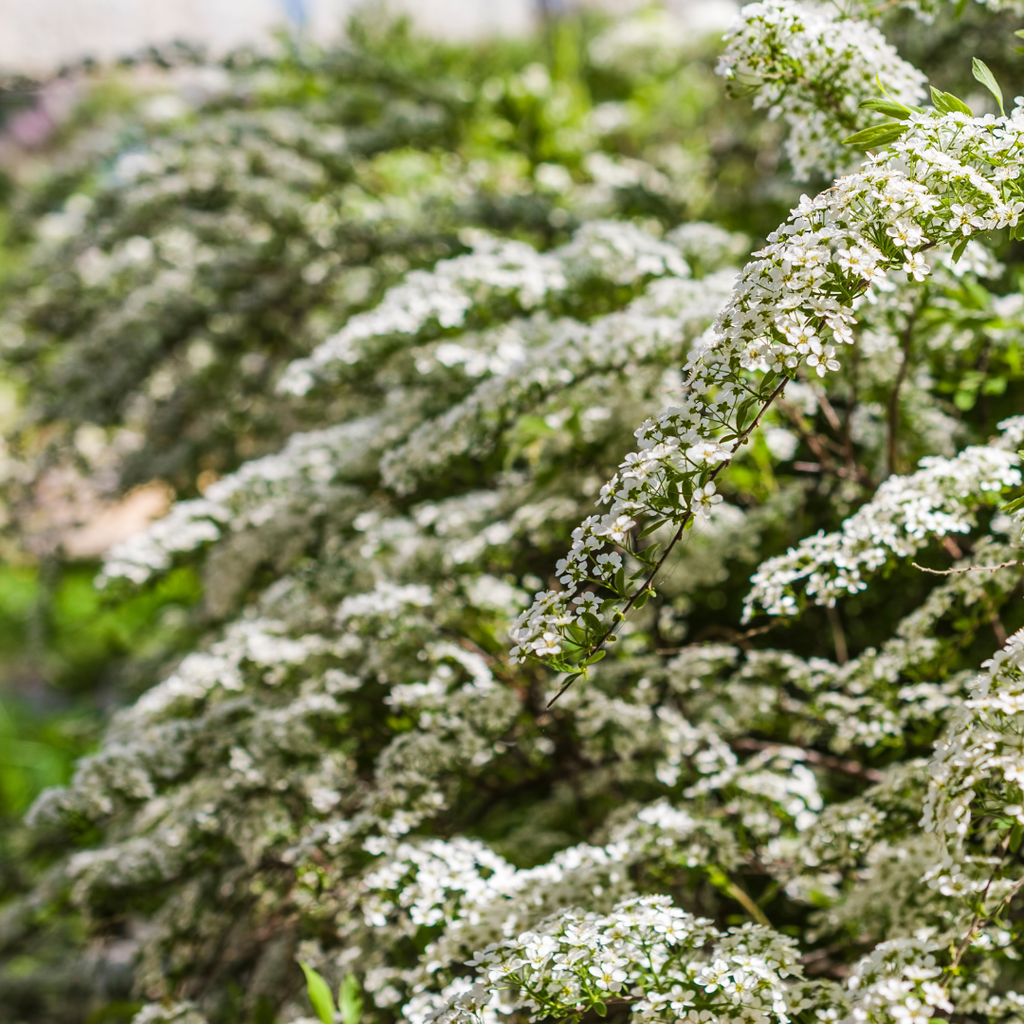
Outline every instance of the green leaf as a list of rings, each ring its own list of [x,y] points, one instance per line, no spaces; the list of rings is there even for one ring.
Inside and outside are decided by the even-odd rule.
[[[970,239],[966,236],[959,241],[955,245],[952,252],[952,259],[954,263],[958,263],[962,256]]]
[[[876,74],[876,83],[883,96],[892,103],[897,105],[905,110],[918,113],[925,113],[924,109],[919,106],[904,103],[896,99],[888,90],[878,74]]]
[[[662,544],[658,542],[650,545],[642,551],[634,553],[635,557],[647,565],[654,565],[657,560],[657,554]]]
[[[990,91],[997,101],[1001,115],[1005,115],[1002,92],[992,72],[984,62],[975,57],[972,66],[973,77]]]
[[[355,974],[348,974],[344,978],[339,988],[338,1003],[342,1018],[344,1024],[359,1024],[363,1010],[363,999],[359,982]]]
[[[954,17],[958,19],[962,16],[967,4],[967,0],[958,0],[957,4],[954,11]]]
[[[843,140],[843,144],[864,150],[874,147],[886,145],[899,139],[907,130],[907,125],[901,122],[889,122],[885,124],[873,126],[858,132]]]
[[[595,1002],[594,1009],[599,1016],[603,1017],[607,1016],[608,1012],[606,1004],[601,1001]]]
[[[956,407],[963,412],[967,412],[974,408],[977,402],[977,389],[961,389],[956,392],[953,400]]]
[[[590,631],[599,632],[603,627],[601,621],[591,612],[583,612],[580,616]]]
[[[300,965],[305,975],[310,1001],[319,1019],[325,1024],[334,1024],[335,1007],[331,990],[323,977],[304,962],[300,961]]]
[[[663,519],[656,519],[643,528],[643,530],[638,534],[638,539],[641,539],[645,537],[656,530],[667,521]]]
[[[607,650],[603,649],[590,656],[583,664],[585,666],[590,666],[602,660],[607,655]]]
[[[969,106],[953,94],[939,90],[931,87],[931,94],[934,106],[941,113],[947,113],[958,112],[963,113],[969,116],[974,116]]]
[[[645,588],[636,600],[633,607],[637,610],[639,610],[643,608],[651,595],[651,592],[649,588]]]
[[[1012,500],[1008,503],[1000,507],[1000,511],[1006,514],[1011,514],[1020,511],[1024,506],[1024,496],[1021,496]]]
[[[1024,826],[1017,822],[1014,826],[1011,832],[1009,842],[1009,849],[1011,853],[1016,853],[1020,847],[1022,839],[1024,836]]]
[[[1024,38],[1024,29],[1020,29],[1022,30],[1017,30],[1013,33],[1015,37]]]
[[[625,591],[625,568],[620,568],[616,573],[614,578],[612,587],[615,592],[620,595],[624,595]]]
[[[872,98],[861,102],[859,107],[872,110],[900,120],[904,120],[912,114],[911,109],[896,101],[885,99],[876,99]]]

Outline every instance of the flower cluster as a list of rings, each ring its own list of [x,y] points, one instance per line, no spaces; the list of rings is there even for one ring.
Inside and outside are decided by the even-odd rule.
[[[963,240],[983,231],[1016,224],[1023,209],[1019,148],[1024,139],[1024,108],[1016,108],[1010,117],[969,119],[966,115],[917,116],[906,136],[885,154],[813,199],[805,198],[743,273],[714,330],[687,360],[683,401],[637,429],[640,449],[626,459],[600,494],[606,513],[588,517],[574,534],[572,549],[555,570],[565,590],[543,592],[515,625],[513,657],[537,656],[570,665],[564,656],[580,650],[588,659],[608,627],[601,598],[589,589],[593,584],[610,589],[628,605],[633,602],[620,575],[623,557],[614,549],[630,549],[633,528],[644,518],[666,520],[683,529],[718,501],[716,478],[735,455],[789,379],[802,370],[820,378],[839,369],[837,346],[853,343],[858,300],[873,288],[885,288],[890,273],[918,282],[929,274],[924,247]]]
[[[795,615],[798,605],[797,584],[802,584],[802,592],[816,603],[832,607],[839,597],[866,589],[866,578],[895,559],[906,559],[916,554],[932,540],[954,533],[968,533],[977,523],[977,509],[997,504],[1008,489],[1019,487],[1022,481],[1018,455],[1000,446],[972,446],[952,458],[931,457],[923,460],[917,473],[888,479],[879,487],[873,499],[845,521],[840,531],[806,538],[796,548],[763,564],[751,579],[752,587],[745,600],[745,619],[749,620],[758,609],[772,615]]]
[[[621,902],[608,915],[566,913],[477,955],[473,963],[480,975],[480,983],[451,997],[447,1005],[428,1019],[442,1021],[483,1020],[486,1007],[509,1012],[519,1006],[528,1009],[532,1020],[594,1010],[605,1014],[607,1001],[621,997],[641,1019],[657,1020],[668,1010],[677,1019],[696,1022],[713,1018],[741,1022],[777,1021],[786,1024],[802,1001],[789,993],[801,976],[793,944],[767,929],[752,925],[721,935],[709,920],[697,918],[673,906],[668,897],[638,897]]]
[[[789,129],[785,149],[799,181],[818,175],[829,178],[851,166],[851,152],[841,144],[844,137],[885,118],[858,109],[860,102],[878,95],[877,79],[894,99],[912,106],[924,99],[925,79],[919,70],[901,59],[879,30],[866,22],[836,15],[824,7],[787,0],[766,0],[746,5],[727,36],[728,44],[717,69],[736,93],[754,92],[754,108],[766,109],[771,118],[784,118]]]
[[[923,821],[927,830],[936,832],[946,845],[949,868],[959,870],[967,863],[985,864],[986,858],[967,856],[968,842],[978,831],[978,819],[988,814],[1000,821],[1007,833],[1024,825],[1024,753],[1021,746],[1020,714],[1024,711],[1024,688],[1022,668],[1024,653],[1024,633],[1017,631],[985,666],[970,694],[952,720],[945,735],[936,743],[935,756],[930,765],[931,784]]]
[[[432,270],[410,274],[402,284],[389,291],[376,309],[352,318],[342,330],[319,346],[309,358],[291,364],[279,386],[285,391],[300,395],[308,391],[318,377],[325,377],[332,367],[355,366],[381,357],[396,339],[419,337],[473,324],[472,313],[493,315],[493,307],[505,304],[522,311],[551,306],[571,285],[577,288],[591,281],[627,287],[644,278],[669,274],[688,276],[688,268],[677,250],[628,224],[595,221],[584,226],[563,250],[541,254],[525,243],[483,237],[476,239],[473,254],[438,263]]]

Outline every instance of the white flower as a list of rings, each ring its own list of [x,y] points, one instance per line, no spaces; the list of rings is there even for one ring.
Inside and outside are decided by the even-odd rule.
[[[699,444],[686,449],[686,458],[695,463],[703,463],[716,464],[729,459],[732,455],[727,448],[713,441],[704,441]]]
[[[723,500],[722,496],[716,493],[715,482],[711,481],[705,485],[694,490],[690,504],[690,509],[693,514],[699,515],[705,519],[710,519],[712,508]]]
[[[930,269],[924,257],[921,253],[908,253],[906,261],[902,264],[902,269],[915,280],[919,282],[923,281],[930,272]]]

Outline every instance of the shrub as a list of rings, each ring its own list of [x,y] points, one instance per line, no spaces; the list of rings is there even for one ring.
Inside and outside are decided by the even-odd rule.
[[[188,565],[203,574],[202,639],[122,711],[68,786],[41,794],[16,840],[29,868],[0,918],[7,963],[0,985],[15,1019],[77,1019],[90,1004],[143,1021],[295,1020],[308,1012],[300,961],[348,993],[342,1014],[382,1020],[595,1019],[901,1022],[1018,1020],[1022,809],[1020,524],[1010,500],[1021,488],[1021,297],[1015,290],[1024,112],[975,116],[963,100],[937,88],[924,108],[924,76],[898,56],[868,4],[841,14],[773,0],[746,6],[718,66],[725,81],[790,126],[786,152],[797,175],[843,176],[796,207],[744,265],[752,240],[778,200],[763,191],[741,201],[729,183],[736,152],[768,145],[711,86],[706,60],[655,11],[604,26],[564,23],[551,35],[549,64],[364,40],[360,50],[233,71],[212,109],[147,135],[41,226],[5,325],[32,404],[13,446],[12,516],[27,539],[42,482],[58,470],[110,491],[160,474],[182,494],[165,519],[109,552],[98,582],[113,603]],[[999,92],[987,64],[975,64],[979,83]]]

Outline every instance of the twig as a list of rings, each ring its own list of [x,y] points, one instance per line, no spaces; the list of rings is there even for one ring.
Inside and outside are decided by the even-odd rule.
[[[730,742],[730,747],[736,752],[754,752],[786,747],[792,747],[801,751],[806,761],[834,771],[873,783],[880,783],[884,778],[884,773],[853,760],[841,758],[804,747],[799,747],[793,744],[758,740],[750,738],[741,738]]]
[[[761,909],[747,893],[736,882],[729,878],[728,882],[727,893],[744,907],[748,914],[758,923],[766,927],[772,927],[770,921]]]
[[[858,470],[852,439],[852,421],[859,401],[858,388],[859,375],[860,345],[854,345],[852,350],[849,370],[850,388],[850,394],[844,413],[841,439],[847,470],[852,473]]]
[[[964,567],[941,570],[934,569],[922,566],[915,562],[911,562],[912,566],[924,572],[935,575],[949,575],[977,571],[984,571],[993,572],[1003,568],[1010,567],[1020,564],[1020,560],[1013,560],[989,566],[981,565],[972,565]]]
[[[1007,631],[1000,618],[996,610],[988,600],[985,605],[989,608],[989,621],[992,628],[997,644],[1001,647],[1006,644],[1008,637]]]
[[[693,517],[693,510],[687,510],[681,519],[677,530],[659,560],[645,578],[642,584],[631,596],[617,614],[615,621],[581,659],[584,663],[600,651],[615,633],[640,596],[649,590],[654,579],[683,535],[687,525]],[[737,438],[730,451],[729,458],[718,464],[708,477],[708,482],[714,481],[718,476],[731,462],[734,455],[756,429],[767,410],[773,402],[784,390],[790,378],[784,378],[767,399],[755,418]],[[548,710],[569,689],[580,673],[573,673],[547,704]]]
[[[947,534],[941,540],[942,545],[950,554],[955,559],[963,558],[963,551],[951,535]]]
[[[837,663],[844,666],[848,660],[848,649],[844,631],[838,611],[835,606],[827,606],[826,611],[833,637]]]
[[[898,442],[900,403],[900,391],[904,382],[910,362],[910,352],[916,315],[916,310],[909,314],[900,349],[902,357],[897,373],[896,379],[889,397],[887,425],[886,462],[886,477],[890,476],[897,472],[898,464]]]
[[[953,969],[957,968],[975,936],[985,922],[992,919],[1005,900],[1000,902],[999,906],[993,914],[983,918],[981,911],[976,911],[964,940],[958,948],[951,965]],[[990,876],[982,893],[980,903],[982,907],[996,875],[995,869]],[[1011,899],[1024,880],[1022,878],[1007,895],[1006,899]]]
[[[742,633],[738,633],[725,627],[720,627],[722,632],[726,634],[725,639],[730,643],[743,644],[744,641],[767,632],[781,624],[777,621],[763,626],[753,628]],[[703,645],[703,641],[696,641],[681,647],[665,649],[657,649],[656,653],[663,656],[674,655]]]
[[[842,427],[841,422],[834,408],[828,398],[823,388],[816,385],[812,385],[816,400],[830,426],[837,434],[841,432]]]
[[[852,451],[846,451],[844,456],[848,465],[839,467],[835,466],[827,451],[821,436],[807,429],[804,424],[801,412],[788,402],[781,401],[779,407],[792,423],[802,438],[819,460],[819,463],[795,462],[792,467],[797,471],[833,474],[840,478],[853,479],[865,486],[873,488],[874,484],[862,467],[858,466],[852,456]],[[839,425],[838,418],[833,407],[829,403],[822,392],[820,397],[825,404],[820,404],[823,411],[827,408],[826,419]]]

